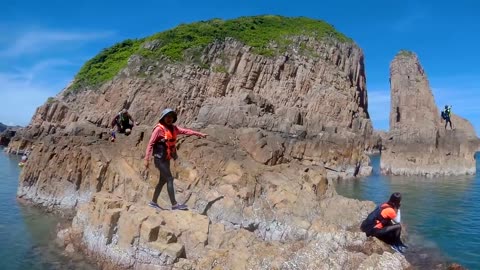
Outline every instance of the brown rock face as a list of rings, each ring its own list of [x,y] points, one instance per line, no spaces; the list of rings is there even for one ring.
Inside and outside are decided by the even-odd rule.
[[[391,93],[390,130],[386,143],[388,149],[382,153],[381,168],[384,173],[398,175],[423,175],[427,176],[448,175],[475,174],[476,169],[474,155],[478,147],[478,139],[472,126],[468,121],[455,115],[451,116],[455,130],[445,130],[431,90],[425,73],[416,55],[408,52],[400,52],[392,62],[390,67]]]
[[[312,38],[298,37],[285,55],[269,58],[254,54],[249,47],[230,39],[212,44],[205,50],[202,59],[225,69],[204,69],[195,65],[163,61],[147,62],[136,56],[131,57],[129,64],[114,80],[97,89],[59,97],[39,108],[30,125],[21,135],[35,143],[28,165],[23,169],[18,196],[52,208],[74,208],[77,212],[71,227],[59,234],[65,246],[86,252],[106,269],[354,269],[384,265],[398,269],[409,267],[404,257],[397,254],[383,253],[383,247],[358,231],[359,223],[374,205],[337,196],[330,178],[368,174],[368,159],[363,152],[366,140],[373,131],[368,116],[362,51],[353,44],[316,41]],[[159,177],[154,167],[144,173],[142,158],[153,126],[158,120],[160,111],[166,107],[176,108],[179,113],[179,125],[197,128],[210,135],[207,139],[183,138],[178,143],[179,159],[172,163],[177,199],[188,204],[190,212],[155,211],[147,206]],[[109,142],[107,125],[122,107],[127,107],[139,125],[134,127],[130,136],[119,135],[114,143]],[[165,189],[158,202],[165,208],[169,205]],[[298,49],[304,46],[311,48],[311,56],[300,54]]]
[[[204,128],[210,125],[226,126],[234,129],[253,128],[262,130],[256,146],[247,146],[247,150],[259,162],[272,165],[298,160],[310,164],[325,165],[342,173],[341,177],[352,177],[357,165],[361,165],[360,173],[368,174],[368,158],[362,153],[365,140],[373,132],[368,114],[363,54],[356,45],[333,42],[319,42],[307,37],[298,37],[289,52],[282,56],[269,58],[253,54],[250,48],[232,39],[213,44],[206,49],[202,57],[215,67],[222,66],[227,72],[217,72],[200,68],[194,65],[177,64],[160,60],[156,62],[146,61],[139,56],[132,56],[128,67],[111,82],[96,90],[87,90],[75,95],[70,95],[45,105],[37,111],[25,136],[34,138],[48,134],[54,134],[73,122],[80,121],[102,126],[108,125],[112,117],[125,106],[138,122],[151,125],[158,121],[160,111],[167,107],[175,108],[179,114],[180,123],[198,128]],[[312,49],[310,55],[305,55],[297,52],[301,46]],[[251,153],[253,148],[264,148],[261,152]]]

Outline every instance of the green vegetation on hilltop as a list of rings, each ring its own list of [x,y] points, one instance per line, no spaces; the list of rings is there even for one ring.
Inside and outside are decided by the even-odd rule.
[[[397,55],[402,56],[413,56],[415,55],[414,52],[407,50],[404,49],[400,50],[397,54]]]
[[[147,55],[164,55],[173,60],[179,61],[183,59],[183,53],[186,49],[193,48],[203,48],[216,40],[223,40],[227,37],[231,37],[240,41],[254,48],[256,53],[263,55],[272,56],[274,52],[269,45],[272,42],[279,44],[285,43],[285,38],[293,36],[312,36],[319,40],[325,37],[332,37],[343,42],[351,41],[349,38],[338,32],[330,25],[325,22],[303,17],[291,18],[276,16],[258,16],[254,17],[243,17],[236,19],[224,21],[219,19],[216,19],[189,24],[183,24],[173,29],[156,34],[146,39],[148,41],[158,40],[162,45],[153,51],[143,50],[142,54]]]
[[[283,53],[289,43],[288,37],[299,36],[309,36],[320,40],[324,38],[332,38],[342,42],[353,42],[349,38],[338,32],[332,26],[325,22],[303,17],[292,18],[268,15],[264,16],[245,17],[229,20],[216,19],[188,24],[182,24],[177,27],[140,40],[127,40],[101,51],[97,56],[86,62],[76,76],[70,91],[75,91],[86,86],[97,86],[113,78],[121,69],[125,67],[130,56],[134,54],[139,54],[147,58],[157,59],[164,56],[173,61],[183,61],[185,50],[192,49],[201,51],[212,42],[230,37],[238,40],[252,47],[257,54],[268,56],[273,56],[277,53]],[[141,46],[144,42],[154,42],[158,44],[150,48],[145,48]],[[275,50],[270,46],[271,42],[279,45],[280,49]]]
[[[74,91],[83,87],[90,86],[97,86],[113,78],[121,69],[125,67],[130,56],[137,52],[143,40],[133,40],[129,39],[122,42],[118,43],[111,47],[104,49],[97,55],[84,64],[76,76],[73,84],[69,90]]]

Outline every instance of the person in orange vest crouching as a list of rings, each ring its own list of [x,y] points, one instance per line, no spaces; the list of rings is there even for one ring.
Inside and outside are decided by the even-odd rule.
[[[159,122],[154,128],[147,146],[144,162],[145,168],[148,169],[150,161],[150,156],[153,155],[155,167],[159,170],[160,176],[158,184],[156,185],[152,200],[148,205],[157,209],[161,209],[157,201],[163,187],[166,183],[168,193],[172,206],[172,210],[188,210],[187,206],[183,204],[178,204],[175,198],[174,181],[170,168],[170,159],[177,159],[176,144],[177,135],[193,135],[204,138],[208,135],[195,131],[179,127],[173,124],[177,121],[177,115],[175,111],[171,109],[165,109],[161,114]]]
[[[396,192],[391,195],[389,201],[380,205],[372,212],[366,218],[361,225],[361,230],[366,233],[367,236],[373,236],[392,246],[393,250],[403,253],[407,247],[402,241],[400,237],[401,233],[401,226],[400,222],[401,217],[400,212],[401,200],[402,198],[400,192]]]

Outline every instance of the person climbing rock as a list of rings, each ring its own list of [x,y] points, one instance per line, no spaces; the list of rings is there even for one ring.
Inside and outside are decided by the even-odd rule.
[[[442,117],[445,121],[445,129],[447,129],[447,125],[448,123],[450,124],[450,128],[453,129],[452,127],[451,116],[451,110],[452,106],[445,105],[445,109],[442,112]]]
[[[112,121],[111,123],[112,131],[112,137],[110,137],[113,138],[112,142],[115,138],[115,128],[116,126],[118,132],[121,133],[125,133],[127,136],[130,132],[133,127],[134,123],[132,116],[128,113],[127,109],[124,109],[118,113]]]
[[[373,236],[390,245],[393,250],[403,253],[407,247],[401,240],[400,236],[401,234],[401,216],[400,212],[401,198],[400,192],[396,192],[391,195],[389,201],[380,205],[372,212],[368,216],[361,224],[361,229],[365,232],[367,236]]]
[[[193,135],[204,138],[208,135],[195,131],[179,127],[173,124],[177,121],[177,115],[175,111],[171,109],[165,109],[161,114],[159,122],[154,128],[147,146],[144,162],[145,168],[148,169],[150,161],[150,156],[153,155],[155,167],[159,170],[160,174],[159,181],[155,188],[152,200],[148,205],[154,208],[161,209],[157,201],[163,187],[166,183],[168,193],[172,206],[172,210],[188,210],[187,206],[183,204],[178,204],[175,198],[174,181],[170,168],[170,159],[177,159],[176,144],[177,135]]]

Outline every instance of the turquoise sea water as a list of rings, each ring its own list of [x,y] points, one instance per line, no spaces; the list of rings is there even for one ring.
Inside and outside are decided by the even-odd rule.
[[[380,156],[371,156],[374,171],[371,176],[355,180],[337,182],[337,193],[347,197],[373,201],[377,204],[388,200],[390,194],[397,191],[402,193],[402,221],[408,232],[408,241],[415,251],[421,250],[436,254],[439,258],[443,256],[446,260],[455,262],[471,269],[480,269],[480,180],[479,163],[477,157],[477,176],[448,177],[431,179],[416,177],[396,177],[384,176],[379,173]],[[406,257],[419,256],[419,252],[408,253]]]
[[[61,220],[57,217],[42,210],[31,206],[25,206],[19,203],[16,199],[16,192],[18,184],[18,178],[20,170],[18,166],[19,157],[15,156],[10,156],[4,153],[2,148],[0,148],[0,211],[1,215],[0,222],[0,269],[4,270],[29,269],[35,270],[58,269],[82,269],[89,270],[95,268],[84,261],[81,256],[77,256],[73,259],[62,255],[62,250],[54,243],[57,225]]]

